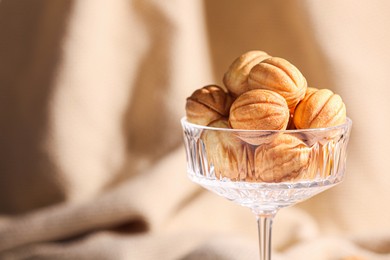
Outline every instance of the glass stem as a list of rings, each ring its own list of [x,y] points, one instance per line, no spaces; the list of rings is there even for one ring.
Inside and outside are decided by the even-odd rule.
[[[272,225],[273,219],[274,217],[276,212],[272,211],[273,212],[265,212],[256,214],[257,218],[258,232],[259,244],[260,256],[260,260],[271,260],[271,243]]]

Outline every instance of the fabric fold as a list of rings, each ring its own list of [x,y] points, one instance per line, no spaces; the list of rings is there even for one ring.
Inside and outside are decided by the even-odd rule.
[[[97,230],[116,227],[121,224],[141,221],[145,223],[147,230],[152,231],[159,228],[177,209],[181,203],[198,192],[199,188],[186,179],[184,149],[177,149],[177,151],[169,155],[163,160],[148,170],[95,199],[81,203],[67,203],[47,208],[28,214],[17,217],[2,218],[0,225],[0,251],[11,248],[33,243],[60,240]],[[175,168],[171,167],[174,162]]]

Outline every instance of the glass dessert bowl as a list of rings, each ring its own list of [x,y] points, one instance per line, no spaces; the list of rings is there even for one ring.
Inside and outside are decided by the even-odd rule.
[[[250,208],[257,218],[259,237],[260,259],[265,260],[271,259],[271,242],[272,220],[279,209],[296,204],[332,187],[343,180],[346,167],[347,146],[352,125],[352,121],[348,117],[345,123],[334,127],[296,130],[238,130],[228,128],[228,123],[226,119],[217,120],[210,126],[203,126],[190,123],[186,118],[182,118],[181,122],[183,130],[187,162],[187,174],[192,181],[217,194],[240,205]]]

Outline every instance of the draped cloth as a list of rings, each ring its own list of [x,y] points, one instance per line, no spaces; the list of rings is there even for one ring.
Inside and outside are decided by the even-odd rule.
[[[389,87],[390,47],[389,17],[390,1],[268,1],[250,0],[240,1],[76,0],[1,0],[0,6],[0,259],[258,259],[258,247],[256,221],[250,210],[234,204],[191,183],[187,178],[180,119],[184,114],[185,99],[196,89],[209,84],[222,85],[222,76],[234,59],[248,50],[264,50],[271,55],[285,58],[300,69],[311,87],[328,88],[342,96],[347,106],[347,113],[354,123],[349,145],[346,178],[343,183],[306,201],[279,211],[274,220],[273,245],[274,259],[310,259],[327,260],[390,259],[390,179],[389,170],[390,124]]]

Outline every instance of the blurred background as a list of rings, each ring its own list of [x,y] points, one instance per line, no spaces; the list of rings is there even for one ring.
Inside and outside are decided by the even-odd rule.
[[[311,87],[330,89],[342,97],[347,107],[347,114],[354,121],[348,152],[347,178],[342,184],[308,201],[281,211],[275,220],[274,248],[279,259],[339,259],[355,255],[369,259],[388,259],[390,252],[390,209],[386,201],[390,197],[389,156],[389,103],[390,32],[389,3],[385,1],[308,1],[302,0],[280,1],[247,0],[241,1],[117,0],[113,1],[71,0],[0,0],[0,256],[12,259],[36,258],[119,259],[196,259],[256,259],[257,249],[256,223],[249,211],[202,190],[186,178],[180,119],[184,114],[185,99],[196,89],[209,84],[222,85],[222,76],[234,59],[249,50],[263,50],[273,56],[283,57],[300,69]],[[317,254],[307,258],[307,250],[314,250]],[[328,251],[339,253],[329,256]]]

